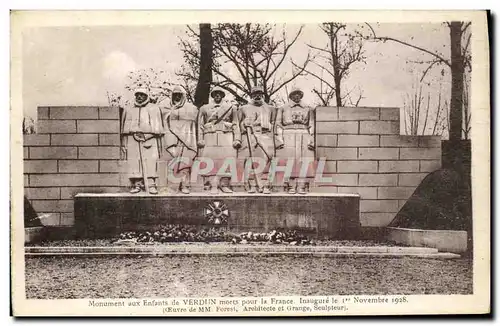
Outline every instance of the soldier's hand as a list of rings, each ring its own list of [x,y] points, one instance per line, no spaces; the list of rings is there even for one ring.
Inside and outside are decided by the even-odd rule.
[[[145,134],[141,132],[137,132],[136,134],[135,132],[133,136],[136,141],[140,142],[144,142],[146,139]]]
[[[198,148],[204,148],[205,146],[205,141],[203,140],[199,140],[197,144]]]
[[[315,148],[315,146],[314,141],[310,141],[307,146],[309,150],[314,150]]]
[[[122,160],[125,159],[126,159],[127,155],[127,147],[125,146],[121,146],[120,149],[120,155]]]
[[[241,148],[241,144],[242,145],[240,140],[235,140],[232,145],[234,149],[238,149]]]
[[[248,127],[253,125],[254,120],[253,120],[249,118],[245,118],[243,121],[243,125],[244,127]]]
[[[276,149],[279,150],[284,148],[284,144],[282,143],[278,144],[277,143]]]

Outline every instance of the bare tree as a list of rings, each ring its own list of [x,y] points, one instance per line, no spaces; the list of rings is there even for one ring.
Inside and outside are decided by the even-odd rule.
[[[127,77],[128,81],[125,86],[125,90],[132,91],[138,87],[146,87],[150,90],[150,94],[153,101],[157,103],[161,102],[170,97],[171,92],[174,85],[170,73],[162,69],[149,68],[130,72]]]
[[[213,49],[213,41],[211,24],[199,24],[199,31],[200,29],[199,37],[200,53],[198,81],[197,82],[194,99],[194,103],[197,107],[201,107],[203,104],[207,104],[209,101],[210,86],[212,82]],[[184,79],[185,83],[188,84],[188,80]]]
[[[155,103],[160,103],[169,98],[171,93],[172,88],[176,85],[183,86],[182,84],[175,82],[171,73],[163,69],[151,68],[131,71],[127,74],[127,79],[124,86],[124,91],[132,92],[139,87],[149,88],[151,100]],[[130,104],[130,99],[124,93],[107,91],[108,104],[111,106],[120,106],[122,107]]]
[[[310,60],[309,52],[303,63],[299,65],[293,63],[295,68],[290,75],[282,72],[283,63],[288,59],[290,49],[296,42],[302,31],[302,27],[291,37],[287,36],[284,27],[279,37],[275,36],[276,25],[266,24],[248,24],[218,24],[212,27],[213,45],[213,58],[212,71],[214,75],[213,85],[221,87],[230,93],[240,102],[246,103],[245,96],[249,95],[252,87],[258,85],[263,87],[266,101],[298,77],[304,74],[305,69]],[[200,41],[200,34],[187,25],[187,37],[180,39],[180,43],[188,69],[177,74],[192,81],[196,80],[201,58],[198,49],[198,45]]]
[[[403,107],[403,121],[405,133],[408,135],[442,135],[445,129],[443,124],[446,117],[444,105],[442,105],[442,93],[440,88],[438,95],[437,103],[434,110],[431,106],[431,93],[427,92],[426,97],[423,93],[423,84],[419,82],[419,85],[413,87],[412,93],[406,94]],[[429,115],[432,110],[435,114]]]
[[[321,70],[319,74],[310,69],[305,69],[305,72],[317,79],[320,83],[319,89],[315,88],[313,90],[323,106],[331,105],[331,100],[335,97],[335,106],[344,106],[348,100],[351,105],[357,106],[362,98],[362,92],[360,91],[357,100],[352,98],[352,90],[345,92],[342,86],[342,82],[348,75],[353,64],[365,62],[363,47],[363,39],[358,32],[347,32],[347,25],[342,23],[332,22],[328,22],[320,25],[321,30],[325,33],[328,38],[328,44],[324,47],[320,47],[308,44],[310,48],[318,52],[316,58],[321,60],[313,60],[312,63]]]
[[[373,27],[367,23],[371,34],[365,38],[384,42],[391,41],[415,49],[431,57],[431,59],[425,62],[428,66],[423,73],[421,80],[423,80],[427,74],[434,66],[443,65],[450,68],[451,74],[451,89],[449,119],[450,124],[449,131],[449,139],[453,141],[460,141],[463,133],[464,87],[465,76],[466,70],[471,70],[471,58],[470,47],[471,35],[470,28],[471,22],[465,22],[454,21],[445,23],[449,29],[450,37],[450,58],[448,59],[442,54],[408,42],[391,37],[377,35]]]

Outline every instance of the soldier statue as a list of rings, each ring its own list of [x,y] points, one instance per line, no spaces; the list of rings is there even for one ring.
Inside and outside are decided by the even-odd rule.
[[[190,176],[192,164],[197,155],[196,126],[198,111],[194,105],[188,102],[184,90],[177,86],[173,90],[171,96],[170,106],[164,110],[163,122],[165,126],[165,134],[163,142],[165,147],[165,158],[169,163],[169,171],[180,176],[179,190],[185,194],[190,194]]]
[[[248,193],[254,193],[258,191],[267,194],[271,193],[271,186],[268,177],[269,166],[271,161],[275,154],[275,130],[274,126],[276,115],[276,109],[264,102],[264,92],[262,87],[256,86],[251,89],[251,102],[241,107],[238,112],[238,119],[240,131],[240,136],[236,139],[241,141],[241,147],[237,157],[245,159],[245,166],[252,165],[248,177],[248,184],[247,189]],[[256,173],[253,165],[256,158],[262,159],[265,164],[264,169]]]
[[[311,164],[314,159],[315,154],[314,149],[315,148],[314,137],[315,133],[314,108],[306,106],[302,101],[304,93],[300,89],[296,88],[290,92],[289,97],[290,101],[286,104],[278,109],[276,123],[276,127],[283,140],[283,144],[277,148],[277,157],[285,159],[294,158],[296,164],[306,161],[303,158],[310,158]],[[314,176],[314,165],[310,164],[306,171],[305,175],[300,175],[302,168],[298,169],[294,168],[288,182],[285,181],[285,187],[289,194],[294,194],[296,193],[303,194],[307,193],[310,181]]]
[[[240,133],[237,121],[237,107],[230,103],[224,102],[225,92],[219,88],[214,88],[210,94],[214,102],[202,106],[199,110],[198,121],[198,147],[200,151],[199,155],[211,159],[214,163],[214,167],[212,171],[207,172],[203,175],[204,179],[205,190],[209,190],[213,193],[218,193],[219,188],[223,193],[232,193],[231,182],[231,172],[218,173],[226,159],[236,159],[236,149],[241,148],[241,140],[237,139]]]
[[[158,194],[156,182],[158,176],[157,172],[161,146],[161,137],[164,132],[162,117],[160,108],[156,105],[150,102],[149,89],[144,87],[135,89],[134,93],[135,97],[135,102],[131,105],[125,107],[123,111],[121,122],[121,145],[122,153],[126,154],[129,178],[132,186],[130,192],[134,194],[146,189],[150,194]]]

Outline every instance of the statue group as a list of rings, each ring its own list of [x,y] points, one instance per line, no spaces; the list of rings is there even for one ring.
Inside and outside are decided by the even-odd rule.
[[[159,105],[151,97],[149,89],[141,87],[134,90],[135,102],[123,109],[121,120],[121,134],[122,152],[127,160],[128,175],[131,183],[131,194],[146,191],[153,195],[158,193],[158,164],[160,160],[167,161],[174,174],[180,176],[178,192],[190,194],[192,166],[199,158],[210,158],[214,168],[203,170],[204,190],[211,193],[233,193],[231,174],[222,169],[228,158],[241,161],[250,166],[249,173],[245,177],[245,188],[248,193],[271,193],[273,181],[269,176],[269,167],[275,160],[292,158],[298,161],[307,158],[314,160],[314,109],[304,104],[302,100],[304,93],[299,89],[293,89],[289,95],[289,102],[281,107],[274,107],[265,102],[264,90],[257,86],[252,88],[249,103],[240,106],[224,100],[226,95],[223,89],[215,88],[210,92],[211,102],[198,108],[189,102],[183,89],[179,87],[173,88],[169,105]],[[303,174],[293,168],[289,176],[284,182],[285,191],[291,194],[307,194],[311,179],[314,175],[314,168],[309,168]],[[264,162],[264,166],[256,170],[254,161]]]

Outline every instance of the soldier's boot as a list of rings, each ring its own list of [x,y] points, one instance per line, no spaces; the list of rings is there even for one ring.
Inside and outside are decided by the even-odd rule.
[[[249,179],[249,188],[247,192],[250,193],[255,193],[257,192],[256,181],[255,179]]]
[[[149,182],[148,180],[149,187],[148,192],[151,194],[158,194],[158,191],[157,186],[155,182],[155,178],[148,178]]]
[[[286,186],[288,194],[295,194],[296,192],[296,186],[294,180],[290,180],[289,182],[286,182]]]
[[[233,193],[233,191],[230,187],[230,178],[228,177],[224,177],[220,178],[219,186],[220,190],[224,193]]]
[[[129,192],[132,194],[136,194],[142,191],[143,185],[142,187],[142,182],[138,180],[132,181],[133,184],[131,190]]]
[[[263,185],[262,188],[262,193],[265,194],[271,194],[271,189],[270,184],[268,180],[263,180],[261,181]]]
[[[218,177],[216,176],[211,176],[210,179],[210,183],[211,187],[210,192],[212,194],[218,194]]]
[[[305,194],[307,193],[306,188],[306,182],[303,180],[301,180],[297,182],[298,194]]]
[[[204,176],[203,179],[204,183],[203,185],[203,189],[206,193],[207,192],[210,190],[210,177]]]
[[[181,172],[182,173],[180,185],[179,185],[181,193],[185,194],[189,194],[190,192],[190,174],[188,170],[186,169]]]

